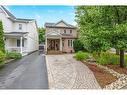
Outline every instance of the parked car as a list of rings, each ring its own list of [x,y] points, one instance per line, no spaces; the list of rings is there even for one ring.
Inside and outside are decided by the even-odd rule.
[[[45,44],[39,44],[39,54],[41,54],[45,53]]]

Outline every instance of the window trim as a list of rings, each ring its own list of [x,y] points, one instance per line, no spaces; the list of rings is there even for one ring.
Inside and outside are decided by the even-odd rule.
[[[66,29],[64,29],[64,34],[66,34]]]
[[[72,30],[70,30],[70,34],[72,34]]]
[[[22,24],[19,24],[19,30],[22,30]]]

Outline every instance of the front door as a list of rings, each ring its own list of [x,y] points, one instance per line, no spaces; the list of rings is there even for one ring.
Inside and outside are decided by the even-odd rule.
[[[55,50],[55,40],[51,40],[51,50]]]
[[[49,42],[49,48],[47,49],[52,50],[58,51],[59,49],[60,40],[58,39],[54,39],[50,40],[50,38],[48,42]]]

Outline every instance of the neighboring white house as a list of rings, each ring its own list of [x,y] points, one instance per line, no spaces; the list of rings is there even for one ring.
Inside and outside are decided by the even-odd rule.
[[[23,55],[27,55],[27,54],[32,52],[38,50],[38,36],[37,27],[36,20],[32,19],[27,19],[17,18],[6,9],[5,7],[1,6],[0,7],[0,20],[2,21],[4,30],[5,42],[5,49],[8,51],[15,51],[19,52]]]

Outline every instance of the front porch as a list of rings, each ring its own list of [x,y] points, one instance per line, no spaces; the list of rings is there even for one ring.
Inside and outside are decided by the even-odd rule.
[[[61,54],[62,52],[62,48],[61,43],[62,43],[61,39],[47,39],[47,54]]]
[[[9,52],[13,51],[18,52],[22,54],[22,56],[27,55],[27,38],[22,34],[19,35],[18,33],[18,35],[13,33],[5,33],[5,49]]]
[[[60,33],[53,31],[46,34],[45,46],[45,50],[47,54],[55,54],[62,53],[62,46],[63,48],[62,43],[62,38]]]

